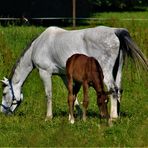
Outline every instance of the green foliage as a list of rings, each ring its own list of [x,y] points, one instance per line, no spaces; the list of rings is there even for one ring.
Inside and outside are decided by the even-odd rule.
[[[104,119],[101,124],[98,115],[98,109],[96,103],[96,96],[94,91],[91,87],[89,94],[90,98],[90,103],[88,109],[88,117],[85,123],[76,115],[76,121],[74,125],[69,124],[68,119],[67,91],[61,79],[57,76],[53,76],[52,80],[53,82],[53,113],[54,117],[52,121],[45,122],[46,104],[44,89],[42,82],[39,77],[37,69],[33,71],[26,81],[23,87],[24,100],[13,116],[7,116],[1,113],[0,114],[0,146],[3,147],[38,147],[36,146],[44,147],[48,146],[49,147],[78,147],[120,147],[147,147],[148,145],[147,139],[148,139],[148,99],[147,101],[148,93],[148,84],[147,73],[143,71],[141,73],[143,77],[139,78],[136,71],[133,67],[132,63],[128,61],[128,64],[125,63],[123,71],[123,82],[122,80],[123,93],[121,103],[121,117],[114,123],[112,127],[107,126]],[[26,46],[32,39],[40,34],[45,28],[39,27],[19,27],[11,26],[9,27],[0,27],[0,79],[9,74],[13,65]],[[115,27],[125,27],[130,31],[131,35],[143,52],[148,57],[148,43],[147,39],[148,29],[147,30],[148,22],[136,21],[119,21],[118,18],[114,17],[116,19],[100,22],[96,22],[91,26],[100,24],[103,25],[109,25]],[[78,97],[80,102],[82,101],[82,90],[81,90]],[[2,88],[0,85],[0,92],[2,92]],[[112,18],[115,14],[111,14]],[[104,15],[103,13],[98,15]],[[2,94],[0,93],[0,98]],[[75,113],[77,115],[76,110]]]
[[[143,6],[148,5],[148,1],[147,3],[145,0],[88,0],[89,2],[90,3],[94,5],[96,7],[98,11],[108,11],[123,10],[132,10],[138,6],[139,8],[139,6]]]

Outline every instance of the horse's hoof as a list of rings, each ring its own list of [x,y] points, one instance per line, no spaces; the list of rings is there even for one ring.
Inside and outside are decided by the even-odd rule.
[[[47,116],[45,119],[46,123],[48,121],[50,121],[52,120],[52,116]]]
[[[110,118],[109,121],[112,122],[116,122],[118,118]]]
[[[109,119],[108,122],[108,126],[111,127],[113,126],[113,122],[112,119]]]
[[[111,118],[108,120],[108,124],[111,128],[115,122],[116,124],[117,118]]]

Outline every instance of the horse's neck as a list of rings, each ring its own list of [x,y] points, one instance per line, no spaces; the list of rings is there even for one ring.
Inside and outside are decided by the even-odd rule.
[[[32,51],[32,47],[30,46],[24,53],[20,58],[14,67],[11,75],[11,79],[10,77],[13,86],[17,89],[19,89],[20,88],[21,90],[21,86],[22,86],[25,80],[29,74],[32,70],[33,68],[33,64],[31,58]]]

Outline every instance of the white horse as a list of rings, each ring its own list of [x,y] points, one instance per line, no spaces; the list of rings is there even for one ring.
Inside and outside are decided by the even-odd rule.
[[[1,111],[5,113],[13,113],[23,99],[21,92],[21,88],[24,82],[31,71],[36,67],[39,71],[40,76],[43,81],[45,87],[45,91],[47,98],[47,119],[53,117],[52,110],[52,88],[51,75],[55,74],[59,75],[63,80],[66,86],[67,85],[65,71],[66,62],[69,57],[75,53],[79,53],[95,57],[99,62],[102,68],[104,75],[104,81],[109,91],[111,88],[114,92],[111,96],[111,105],[110,118],[113,119],[119,117],[119,112],[118,107],[120,103],[120,95],[122,67],[124,59],[124,55],[127,54],[133,58],[135,62],[140,61],[146,68],[148,71],[148,65],[147,60],[142,53],[139,48],[135,45],[130,36],[127,30],[122,28],[113,28],[101,26],[99,27],[91,28],[80,30],[69,31],[56,27],[50,27],[48,28],[26,48],[25,52],[23,54],[19,59],[12,71],[9,79],[5,78],[2,81],[4,86],[3,90],[3,94],[1,107]]]

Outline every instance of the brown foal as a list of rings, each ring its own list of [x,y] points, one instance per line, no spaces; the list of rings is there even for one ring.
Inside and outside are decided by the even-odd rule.
[[[83,119],[85,122],[86,118],[86,112],[88,105],[89,101],[88,96],[88,90],[89,86],[91,86],[95,89],[97,96],[97,103],[100,110],[100,113],[101,117],[105,117],[105,118],[109,119],[108,109],[107,108],[108,98],[107,94],[104,89],[103,78],[104,78],[103,73],[103,72],[100,65],[96,59],[92,57],[89,57],[85,55],[81,54],[74,54],[67,60],[66,65],[66,71],[68,83],[68,97],[69,113],[69,117],[70,123],[74,124],[74,114],[73,116],[74,108],[74,102],[82,84],[83,88],[83,93],[84,97],[83,102]],[[74,86],[73,84],[74,81]]]

